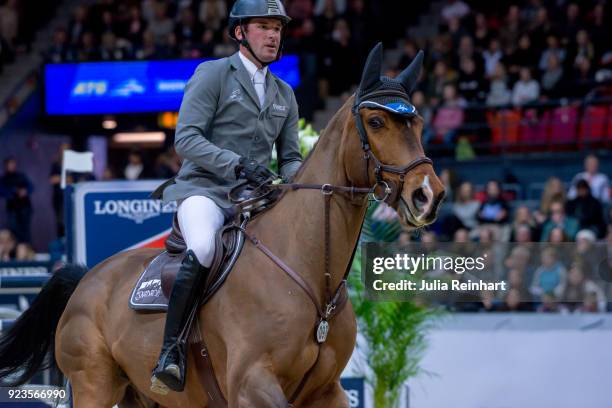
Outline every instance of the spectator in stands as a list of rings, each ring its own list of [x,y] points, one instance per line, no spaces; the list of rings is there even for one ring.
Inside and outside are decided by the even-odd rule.
[[[147,174],[144,163],[141,151],[135,149],[130,152],[128,158],[128,162],[124,170],[124,176],[126,180],[135,180],[147,178]]]
[[[537,8],[534,19],[529,23],[528,30],[530,32],[530,36],[532,40],[532,44],[535,50],[543,49],[546,45],[547,41],[547,37],[552,33],[553,29],[553,25],[549,18],[548,12],[546,8],[542,6]]]
[[[577,219],[579,223],[580,229],[591,229],[598,237],[602,238],[605,234],[606,227],[603,217],[603,209],[600,202],[592,196],[590,187],[587,181],[583,179],[579,179],[576,183],[575,187],[577,196],[573,199],[569,200],[566,204],[566,211],[568,215]]]
[[[79,44],[81,36],[85,31],[91,30],[91,27],[88,21],[88,10],[87,6],[83,5],[78,5],[75,9],[71,20],[68,25],[68,33],[67,35],[69,43],[75,46]]]
[[[142,16],[140,8],[136,6],[132,6],[129,10],[129,16],[122,27],[119,28],[119,35],[128,40],[131,44],[132,48],[137,48],[142,45],[143,35],[147,27],[147,23]]]
[[[203,32],[201,40],[199,44],[199,50],[201,58],[209,58],[213,56],[215,43],[214,42],[214,33],[212,29],[206,28]]]
[[[555,228],[560,228],[568,239],[573,241],[579,229],[579,221],[572,217],[566,215],[563,201],[552,201],[550,208],[550,215],[548,221],[544,224],[541,237],[541,242],[549,242],[551,231]]]
[[[339,95],[343,92],[347,92],[351,86],[359,81],[359,76],[358,71],[353,68],[360,63],[356,60],[356,56],[351,39],[351,34],[349,26],[345,19],[340,18],[335,21],[332,36],[332,40],[329,46],[329,55],[326,61],[329,61],[329,89],[330,95]]]
[[[557,297],[561,296],[565,290],[567,274],[566,270],[562,263],[558,260],[558,256],[556,250],[552,247],[546,247],[541,251],[540,265],[535,271],[534,278],[530,288],[531,294],[538,298],[542,298],[546,294],[552,294]]]
[[[542,74],[541,79],[541,85],[540,87],[542,96],[551,99],[558,99],[564,95],[564,88],[566,81],[564,78],[564,71],[560,61],[557,55],[553,53],[548,56],[548,62],[547,67]]]
[[[181,164],[179,156],[176,153],[173,147],[171,147],[157,157],[156,161],[155,172],[155,176],[159,179],[169,179],[178,173]]]
[[[487,49],[488,43],[491,38],[491,34],[489,30],[489,26],[486,15],[483,13],[477,13],[474,17],[474,29],[473,27],[472,32],[474,39],[474,44],[477,50],[481,52]]]
[[[236,42],[232,40],[227,31],[228,30],[224,30],[222,34],[222,41],[216,44],[213,50],[213,56],[216,58],[220,58],[232,55],[237,51],[237,47]]]
[[[485,89],[484,81],[481,75],[477,74],[476,70],[476,66],[474,62],[471,58],[465,58],[461,60],[459,74],[457,82],[457,92],[468,102],[475,103],[485,98],[484,87]]]
[[[568,273],[567,284],[563,292],[561,299],[569,310],[580,310],[580,307],[583,306],[589,294],[594,294],[596,299],[595,306],[595,310],[588,310],[595,312],[606,312],[606,298],[603,290],[592,280],[587,278],[588,274],[586,270],[587,266],[581,261],[577,261],[572,263]],[[586,309],[590,309],[587,305]]]
[[[595,58],[599,58],[603,52],[609,45],[609,40],[608,36],[609,30],[609,26],[606,22],[605,10],[604,7],[605,3],[598,2],[594,7],[588,18],[588,22],[587,26],[589,30],[590,38],[593,41],[595,54]]]
[[[227,16],[227,4],[225,0],[202,0],[200,3],[198,16],[199,20],[205,27],[217,32],[222,28],[222,25]]]
[[[566,50],[560,46],[558,37],[554,35],[549,35],[547,38],[547,43],[548,47],[542,52],[538,66],[541,71],[547,70],[551,62],[550,58],[551,54],[557,56],[557,60],[560,64],[564,62],[566,55]]]
[[[422,139],[423,145],[427,146],[433,137],[434,133],[431,126],[433,117],[433,111],[427,102],[426,103],[425,94],[421,90],[417,90],[412,93],[411,97],[411,101],[423,119],[423,124]]]
[[[145,30],[142,35],[142,41],[140,45],[136,50],[134,54],[135,58],[143,60],[157,58],[158,52],[158,47],[155,45],[153,33],[149,30]]]
[[[584,229],[577,232],[576,239],[575,252],[572,260],[583,262],[581,263],[585,266],[583,270],[587,277],[596,277],[599,273],[599,268],[603,259],[607,258],[606,249],[602,246],[597,244],[597,238],[594,232],[588,229]]]
[[[460,66],[460,61],[465,58],[469,58],[473,60],[476,65],[476,72],[481,75],[484,75],[484,61],[481,53],[476,51],[472,38],[469,34],[461,37],[456,53],[452,62],[452,66],[456,69]]]
[[[539,313],[567,313],[566,307],[558,302],[557,297],[552,293],[544,293],[541,297],[542,302],[536,310]]]
[[[169,35],[174,32],[174,22],[168,15],[167,4],[162,2],[156,2],[154,8],[154,18],[149,22],[148,29],[153,34],[154,43],[159,46],[162,46],[166,44]]]
[[[62,143],[59,147],[55,155],[55,157],[50,169],[49,180],[52,190],[52,194],[51,201],[55,216],[56,222],[56,232],[58,237],[64,236],[64,193],[61,187],[61,172],[62,168],[63,152],[71,148],[71,143]],[[71,183],[72,179],[70,175],[67,175],[67,183]]]
[[[470,8],[467,4],[460,0],[447,0],[446,4],[442,8],[440,14],[443,20],[447,22],[452,18],[456,18],[461,19],[470,13]]]
[[[484,61],[484,73],[486,78],[491,78],[495,71],[496,66],[501,61],[503,57],[503,53],[501,49],[499,40],[496,38],[490,38],[488,48],[482,53]]]
[[[519,234],[519,228],[526,226],[529,230],[529,236],[533,238],[538,236],[538,226],[531,213],[527,206],[521,205],[523,206],[518,206],[515,210],[513,219],[512,224],[512,228],[510,240],[513,241],[517,241],[517,237]]]
[[[36,253],[30,244],[24,242],[17,244],[15,251],[15,261],[32,261],[36,260]]]
[[[478,226],[477,215],[480,208],[480,202],[474,198],[474,191],[472,183],[465,181],[459,187],[457,193],[457,198],[452,206],[452,219],[450,220],[452,224],[456,225],[456,228],[452,228],[448,231],[451,236],[455,232],[457,228],[464,228],[468,230],[472,230]]]
[[[531,303],[526,300],[518,289],[513,288],[509,289],[504,299],[503,304],[498,307],[494,309],[494,311],[505,312],[525,312],[534,311]]]
[[[458,96],[455,86],[451,84],[446,84],[443,89],[443,100],[436,113],[433,123],[433,127],[437,137],[441,140],[448,146],[454,143],[458,130],[463,124],[465,116],[464,109],[466,102],[462,97]]]
[[[532,46],[531,40],[528,34],[522,34],[518,41],[518,48],[506,56],[504,60],[508,67],[508,71],[512,76],[518,77],[521,67],[535,67],[538,61],[539,56]]]
[[[562,36],[562,45],[566,45],[574,39],[582,24],[580,17],[580,9],[577,3],[568,3],[566,11],[565,19],[561,21],[560,29]]]
[[[92,31],[87,31],[82,34],[81,41],[77,53],[77,60],[82,62],[91,61],[100,61],[100,54],[95,42],[95,37]]]
[[[16,241],[13,235],[10,230],[6,229],[0,229],[0,262],[4,262],[12,260],[15,256],[16,246]]]
[[[429,77],[427,88],[427,94],[430,98],[430,102],[433,107],[439,104],[442,98],[445,85],[446,85],[455,81],[457,77],[456,73],[448,68],[447,64],[443,61],[439,61],[435,63],[433,73]]]
[[[0,34],[3,46],[7,49],[2,51],[10,56],[8,58],[9,63],[13,60],[16,52],[17,40],[20,18],[18,10],[19,5],[17,0],[7,0],[0,8]]]
[[[101,60],[107,61],[122,60],[127,59],[128,55],[128,51],[118,46],[117,39],[113,32],[108,31],[102,34],[100,52],[100,56]]]
[[[15,236],[19,242],[24,242],[29,243],[31,239],[31,225],[32,209],[31,196],[33,189],[33,185],[28,176],[18,170],[17,160],[13,157],[8,157],[4,162],[4,173],[0,179],[0,197],[5,198],[6,202],[6,211],[8,227]]]
[[[610,195],[609,180],[607,175],[599,172],[599,159],[594,155],[589,155],[585,158],[584,165],[585,171],[577,174],[572,180],[572,186],[568,193],[568,198],[572,199],[577,196],[576,186],[578,180],[583,179],[587,181],[590,187],[592,196],[604,204],[610,203]]]
[[[500,61],[496,65],[495,70],[491,78],[489,85],[489,91],[486,98],[486,106],[499,107],[511,104],[510,103],[512,98],[512,93],[508,87],[505,67]]]
[[[520,106],[534,102],[540,97],[540,88],[538,82],[532,79],[530,67],[521,67],[519,73],[520,77],[513,87],[512,99],[513,105]]]
[[[491,180],[487,182],[486,189],[486,196],[485,200],[481,205],[477,215],[478,221],[482,223],[502,224],[507,222],[509,215],[509,210],[508,205],[502,196],[501,184],[495,180]]]
[[[72,47],[68,43],[67,33],[63,27],[57,27],[54,32],[52,44],[46,53],[46,57],[47,61],[54,63],[69,62],[73,60],[75,56]]]
[[[593,89],[595,82],[594,74],[592,69],[591,60],[584,58],[578,58],[571,76],[568,85],[565,89],[566,96],[574,98],[584,99],[589,92]]]
[[[550,207],[553,201],[560,201],[565,203],[566,199],[565,188],[562,181],[557,177],[550,177],[546,182],[540,201],[539,211],[534,212],[534,217],[538,224],[544,224],[549,216],[550,214]]]
[[[520,295],[522,301],[531,301],[531,296],[528,290],[527,285],[525,278],[525,271],[520,269],[509,269],[507,276],[507,285],[508,289],[513,290],[511,289],[517,290]]]
[[[512,4],[509,8],[499,32],[499,38],[501,42],[502,49],[506,51],[514,51],[518,42],[519,44],[519,38],[523,30],[520,19],[520,9],[518,5]]]
[[[202,30],[190,8],[183,8],[180,13],[180,19],[178,23],[175,27],[174,33],[179,43],[185,46],[190,46],[196,43],[201,37]]]
[[[584,60],[593,61],[595,57],[595,50],[593,45],[589,37],[588,31],[584,29],[580,29],[576,34],[575,40],[575,44],[570,48],[569,57],[569,63],[573,66],[571,67],[577,68],[583,59]]]

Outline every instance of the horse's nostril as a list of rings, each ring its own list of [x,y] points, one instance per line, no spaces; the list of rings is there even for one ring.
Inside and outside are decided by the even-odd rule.
[[[420,211],[425,207],[426,207],[429,202],[429,199],[422,188],[417,188],[413,193],[412,198],[414,206]]]

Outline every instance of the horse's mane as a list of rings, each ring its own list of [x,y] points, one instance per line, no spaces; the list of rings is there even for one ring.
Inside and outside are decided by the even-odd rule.
[[[304,159],[301,166],[291,180],[294,181],[299,178],[304,171],[309,160],[312,156],[315,151],[321,144],[320,142],[325,138],[330,137],[335,133],[334,131],[345,124],[341,121],[346,113],[345,111],[350,108],[353,97],[352,95],[334,115],[330,120],[325,128],[321,131],[318,139],[313,146],[313,147]]]
[[[292,179],[288,181],[289,183],[294,182],[300,177],[305,170],[309,161],[317,149],[320,149],[322,144],[322,140],[328,140],[326,139],[337,133],[336,131],[341,130],[344,125],[343,119],[345,118],[346,112],[350,108],[353,98],[352,96],[334,115],[329,122],[326,127],[322,130],[318,139],[313,146],[313,147],[304,159],[300,167]],[[252,219],[258,218],[269,212],[277,204],[281,201],[290,190],[291,189],[283,189],[276,199],[271,204],[267,204],[266,208],[262,211],[254,215]]]

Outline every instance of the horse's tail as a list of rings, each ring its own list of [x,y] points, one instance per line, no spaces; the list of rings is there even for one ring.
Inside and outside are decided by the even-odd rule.
[[[16,374],[15,378],[11,378],[8,385],[20,385],[26,383],[37,371],[50,367],[55,358],[44,360],[50,348],[53,353],[56,328],[69,299],[87,270],[84,266],[66,265],[56,271],[43,287],[28,309],[17,319],[7,332],[0,337],[0,378],[4,379],[7,375]]]

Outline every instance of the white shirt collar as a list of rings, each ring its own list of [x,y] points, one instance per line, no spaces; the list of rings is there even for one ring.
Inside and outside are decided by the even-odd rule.
[[[255,75],[255,74],[258,70],[262,72],[265,79],[267,72],[268,67],[266,66],[260,69],[258,69],[256,65],[239,51],[238,53],[241,60],[244,66],[249,74],[249,78],[250,78],[252,82]]]

